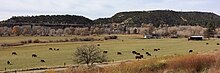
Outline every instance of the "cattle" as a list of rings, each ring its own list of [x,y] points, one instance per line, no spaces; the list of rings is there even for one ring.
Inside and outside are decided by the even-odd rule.
[[[136,51],[132,51],[133,55],[134,54],[138,53]]]
[[[121,41],[124,42],[124,40]]]
[[[207,46],[209,43],[206,43]]]
[[[219,45],[219,43],[216,44]]]
[[[32,54],[32,57],[37,57],[37,55],[36,54]]]
[[[143,48],[142,50],[144,50]]]
[[[137,59],[141,59],[141,56],[140,55],[136,55],[135,58]]]
[[[152,55],[148,52],[146,52],[147,56],[151,56]]]
[[[108,51],[103,51],[103,53],[108,53]]]
[[[159,51],[160,49],[161,48],[156,49]]]
[[[56,48],[53,49],[56,50]]]
[[[136,55],[140,55],[140,53],[136,53]]]
[[[49,50],[52,50],[52,48],[49,48]]]
[[[122,55],[122,53],[121,52],[117,52],[117,55]]]
[[[46,60],[42,60],[40,61],[44,63],[45,61]]]
[[[154,51],[158,51],[158,49],[154,49]]]
[[[59,51],[59,49],[56,49],[56,51]]]
[[[189,50],[189,53],[193,52],[193,50]]]
[[[141,55],[139,56],[142,58],[145,56]]]
[[[97,44],[97,46],[100,46],[100,44]]]
[[[12,55],[17,55],[17,53],[16,52],[12,52]]]
[[[12,65],[10,61],[7,61],[8,66],[9,65]]]

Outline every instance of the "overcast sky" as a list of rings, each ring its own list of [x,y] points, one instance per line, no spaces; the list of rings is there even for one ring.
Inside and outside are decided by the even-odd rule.
[[[139,11],[156,10],[160,9],[161,10],[167,10],[188,11],[195,11],[212,12],[217,14],[220,15],[220,0],[1,0],[0,5],[0,20],[5,20],[12,17],[13,16],[21,16],[42,15],[53,15],[57,14],[62,15],[68,14],[73,15],[81,15],[87,17],[91,19],[94,19],[102,17],[110,17],[116,13],[118,12],[127,11]]]

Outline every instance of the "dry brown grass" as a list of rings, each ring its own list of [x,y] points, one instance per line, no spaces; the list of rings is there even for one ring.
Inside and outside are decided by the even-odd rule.
[[[88,68],[84,67],[74,68],[68,71],[68,72],[77,73],[171,73],[169,72],[174,73],[220,73],[220,59],[219,54],[220,56],[220,51],[218,51],[218,52],[210,54],[193,54],[182,56],[172,56],[157,58],[148,59],[144,60],[128,62],[121,62],[120,64],[116,65],[100,67]]]

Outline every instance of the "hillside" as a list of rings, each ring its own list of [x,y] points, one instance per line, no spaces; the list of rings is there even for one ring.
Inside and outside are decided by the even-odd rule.
[[[70,15],[42,15],[38,16],[14,16],[11,18],[7,20],[2,22],[3,24],[14,23],[21,23],[22,26],[22,23],[39,23],[43,24],[41,23],[48,24],[52,24],[50,25],[55,24],[65,24],[63,25],[68,24],[82,24],[86,25],[94,23],[93,22],[93,21],[87,18],[82,16]]]
[[[79,26],[84,26],[96,24],[106,24],[117,23],[124,24],[128,26],[136,26],[140,27],[143,24],[148,24],[150,23],[157,27],[161,25],[166,24],[170,26],[181,25],[193,25],[193,26],[197,25],[201,26],[206,27],[208,23],[215,24],[216,26],[220,26],[217,24],[220,24],[220,16],[217,15],[213,13],[207,12],[180,12],[168,10],[156,10],[152,11],[140,11],[122,12],[116,13],[115,15],[109,18],[99,18],[95,20],[92,20],[88,18],[82,16],[70,15],[49,15],[31,16],[15,16],[5,21],[3,21],[0,23],[9,26],[14,26],[10,24],[12,23],[16,23],[20,25],[27,23],[43,24],[58,25],[62,24],[63,27],[63,25],[76,24],[82,24]]]
[[[219,24],[220,22],[220,16],[217,15],[213,13],[203,12],[179,12],[167,10],[157,10],[153,11],[140,11],[124,12],[120,12],[116,14],[110,18],[106,18],[100,19],[95,20],[96,25],[97,24],[104,23],[119,23],[126,24],[130,26],[139,26],[143,23],[146,24],[151,23],[155,26],[159,26],[161,24],[168,24],[169,26],[180,25],[194,25],[207,26],[205,25],[209,22],[215,24]]]

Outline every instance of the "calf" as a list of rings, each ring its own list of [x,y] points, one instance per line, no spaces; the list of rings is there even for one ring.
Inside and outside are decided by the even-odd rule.
[[[108,51],[103,51],[103,53],[108,53]]]
[[[122,53],[121,52],[117,52],[117,55],[122,55]]]
[[[42,60],[40,61],[44,63],[45,61],[46,60]]]
[[[32,54],[32,57],[37,57],[37,55],[36,54]]]
[[[193,52],[193,50],[189,50],[189,53]]]
[[[12,55],[17,55],[17,53],[16,52],[12,52]]]

